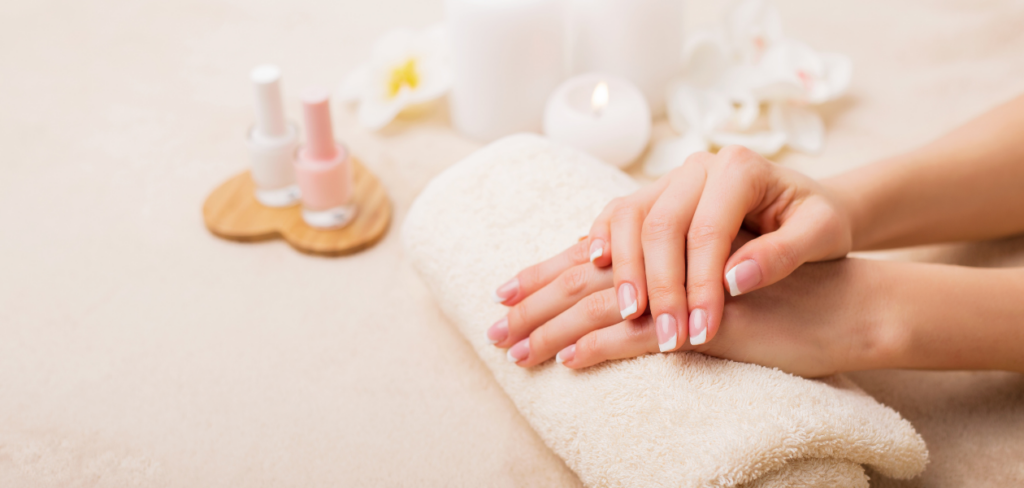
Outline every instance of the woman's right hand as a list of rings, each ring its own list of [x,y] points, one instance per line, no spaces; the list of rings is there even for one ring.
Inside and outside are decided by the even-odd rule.
[[[589,235],[591,255],[596,266],[613,266],[615,288],[622,319],[639,317],[649,306],[664,351],[678,349],[688,336],[694,346],[713,339],[721,322],[726,288],[734,296],[756,290],[782,280],[803,263],[833,259],[846,255],[852,248],[851,221],[839,199],[818,182],[798,172],[773,164],[759,155],[741,146],[730,146],[715,154],[699,153],[689,157],[685,164],[649,187],[610,203],[596,220]],[[734,252],[729,251],[742,226],[758,236]]]
[[[726,287],[734,297],[780,281],[803,263],[839,258],[850,252],[852,240],[850,218],[840,200],[814,179],[774,164],[743,147],[724,147],[718,154],[698,153],[654,184],[610,203],[596,220],[586,242],[576,244],[560,255],[524,270],[495,293],[497,300],[517,311],[524,301],[547,304],[543,314],[510,313],[507,321],[508,339],[495,341],[505,348],[545,327],[546,321],[577,304],[571,297],[561,297],[565,287],[547,286],[557,278],[588,259],[600,269],[612,265],[613,289],[607,291],[619,314],[588,314],[577,320],[603,322],[577,324],[579,330],[594,330],[639,317],[649,308],[655,322],[661,351],[677,350],[687,343],[695,347],[713,339],[721,323]],[[734,251],[730,247],[742,227],[755,233],[754,238]],[[579,267],[570,277],[584,274]]]

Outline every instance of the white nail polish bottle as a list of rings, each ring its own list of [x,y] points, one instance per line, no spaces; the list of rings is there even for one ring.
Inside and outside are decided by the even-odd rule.
[[[260,65],[251,72],[251,78],[256,94],[256,122],[247,135],[251,164],[251,175],[256,187],[255,194],[257,200],[262,204],[269,207],[285,207],[297,204],[301,200],[293,163],[298,144],[298,129],[295,124],[287,122],[285,118],[280,87],[281,72],[275,65]]]

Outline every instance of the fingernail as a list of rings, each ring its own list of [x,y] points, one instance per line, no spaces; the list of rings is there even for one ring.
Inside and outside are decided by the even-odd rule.
[[[556,362],[561,365],[567,361],[570,361],[574,358],[576,346],[574,344],[565,348],[559,352],[556,356]]]
[[[689,332],[691,344],[695,346],[703,344],[706,340],[707,330],[707,316],[704,310],[699,308],[692,311],[689,318]]]
[[[756,287],[760,282],[762,278],[760,267],[755,260],[746,260],[737,265],[727,272],[726,276],[729,286],[731,296],[737,296]]]
[[[592,263],[603,255],[603,249],[605,242],[601,239],[595,239],[591,242],[590,249],[590,262]]]
[[[497,288],[492,294],[492,300],[496,303],[501,303],[513,297],[518,293],[520,284],[518,278],[516,277]]]
[[[629,283],[625,283],[620,286],[618,292],[618,302],[622,319],[625,320],[630,315],[634,314],[638,309],[636,289]]]
[[[528,357],[530,352],[529,345],[529,338],[526,338],[512,346],[507,353],[507,359],[511,362],[516,363]]]
[[[663,352],[674,350],[677,344],[677,323],[674,317],[669,314],[660,314],[656,321],[656,331],[658,339],[660,351]]]
[[[508,336],[509,331],[508,328],[508,320],[506,316],[487,329],[486,333],[487,340],[492,344],[496,344],[505,340]]]

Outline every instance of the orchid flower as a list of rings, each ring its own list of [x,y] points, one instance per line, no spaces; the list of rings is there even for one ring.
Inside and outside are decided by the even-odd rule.
[[[726,15],[726,24],[712,31],[700,32],[689,38],[686,47],[686,74],[670,92],[668,110],[670,125],[683,136],[657,143],[650,152],[643,169],[650,176],[659,176],[682,164],[691,153],[707,150],[710,146],[741,145],[769,157],[785,147],[814,154],[822,149],[824,138],[824,123],[812,106],[834,99],[844,93],[848,87],[852,70],[851,60],[844,55],[816,52],[804,43],[783,37],[779,13],[768,0],[741,0]],[[767,108],[765,115],[766,123],[757,124],[764,104]]]
[[[426,103],[443,96],[452,85],[452,73],[448,61],[444,30],[438,26],[419,32],[404,30],[395,30],[387,33],[375,43],[369,62],[357,68],[341,87],[338,98],[343,102],[355,102],[359,103],[358,116],[359,123],[368,129],[375,130],[383,128],[405,109]]]

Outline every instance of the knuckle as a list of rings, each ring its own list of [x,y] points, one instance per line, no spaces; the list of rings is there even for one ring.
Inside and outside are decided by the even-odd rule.
[[[611,219],[614,222],[619,222],[633,219],[637,214],[637,208],[633,205],[627,202],[625,202],[618,205],[612,210]]]
[[[590,239],[584,239],[569,249],[569,259],[576,264],[587,262],[589,261],[589,247]]]
[[[524,301],[516,305],[510,310],[508,315],[510,335],[514,335],[512,332],[526,328],[530,322],[530,312],[527,306],[527,302]]]
[[[527,290],[533,290],[541,280],[541,273],[538,264],[524,269],[520,273],[518,277],[520,282],[521,287]]]
[[[545,327],[540,327],[532,332],[529,336],[530,343],[531,356],[535,356],[535,352],[543,353],[550,350],[551,341],[548,333]]]
[[[706,304],[711,301],[710,299],[713,295],[716,286],[724,294],[724,286],[716,281],[712,281],[704,279],[699,279],[687,284],[688,302],[691,308],[701,308],[708,309]]]
[[[606,205],[605,210],[609,215],[613,214],[616,210],[620,208],[624,205],[625,197],[617,197],[613,199]]]
[[[591,333],[586,335],[577,342],[577,356],[592,358],[600,356],[601,339],[599,334]]]
[[[710,163],[715,158],[712,154],[706,151],[700,151],[690,155],[684,160],[684,164],[676,169],[681,172],[684,167],[688,166],[698,165],[702,167],[707,168]]]
[[[756,158],[757,154],[753,151],[741,145],[730,145],[721,149],[718,153],[726,162],[747,162],[752,159]]]
[[[651,331],[652,324],[642,321],[637,320],[628,322],[625,328],[625,341],[632,343],[637,342],[643,343]]]
[[[690,249],[701,250],[725,238],[720,226],[705,224],[695,224],[689,230],[687,236],[687,245]]]
[[[663,310],[669,307],[675,301],[674,299],[677,295],[677,289],[682,288],[681,284],[677,285],[660,279],[648,279],[648,295],[652,306],[656,305]]]
[[[645,241],[658,241],[670,238],[678,232],[678,226],[676,220],[667,215],[661,214],[652,214],[645,219],[641,229],[641,238]]]
[[[580,304],[581,312],[585,319],[591,322],[598,322],[605,318],[609,309],[611,309],[611,304],[609,299],[605,294],[599,293],[595,293],[582,300]]]
[[[562,292],[567,296],[574,296],[582,293],[585,289],[589,280],[589,266],[577,266],[564,271],[558,280]]]
[[[774,259],[779,269],[787,270],[794,269],[801,264],[800,259],[794,246],[780,242],[769,241],[773,253]]]

